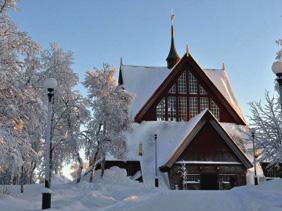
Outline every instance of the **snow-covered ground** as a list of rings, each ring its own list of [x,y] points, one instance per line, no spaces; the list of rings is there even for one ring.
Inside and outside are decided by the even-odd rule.
[[[282,179],[274,180],[260,184],[259,186],[247,186],[235,188],[229,191],[175,191],[164,189],[154,189],[125,177],[125,173],[121,170],[116,169],[111,171],[107,171],[103,180],[100,179],[98,173],[95,178],[95,183],[89,183],[83,180],[80,184],[68,183],[63,179],[58,178],[54,179],[52,202],[52,210],[105,210],[110,211],[133,210],[135,211],[144,210],[171,210],[175,211],[182,210],[191,210],[195,211],[200,210],[223,211],[251,211],[255,210],[264,211],[271,211],[282,210]],[[27,210],[41,210],[41,194],[44,189],[42,185],[25,185],[25,192],[21,195],[19,186],[9,186],[10,195],[0,195],[0,211]]]

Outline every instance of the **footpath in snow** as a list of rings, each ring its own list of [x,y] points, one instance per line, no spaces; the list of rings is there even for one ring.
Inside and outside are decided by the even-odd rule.
[[[184,191],[178,190],[176,191],[164,189],[152,189],[143,184],[131,180],[125,177],[125,172],[119,171],[120,174],[117,178],[116,171],[106,171],[107,173],[102,181],[97,175],[95,183],[89,183],[86,181],[76,184],[70,182],[66,183],[62,180],[54,179],[52,199],[52,210],[66,210],[64,211],[77,210],[86,211],[91,210],[120,211],[124,210],[145,211],[163,211],[168,210],[177,211],[184,210],[203,211],[205,210],[216,211],[282,211],[282,179],[274,180],[262,183],[258,186],[248,186],[240,187],[227,191]],[[0,211],[29,210],[41,210],[41,194],[44,189],[41,184],[25,185],[25,192],[21,195],[19,186],[9,186],[10,195],[0,195]]]

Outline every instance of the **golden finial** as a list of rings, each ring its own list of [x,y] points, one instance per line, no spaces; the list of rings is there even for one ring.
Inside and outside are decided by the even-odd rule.
[[[225,70],[225,65],[223,61],[222,66],[222,70]]]
[[[190,53],[189,50],[188,44],[186,44],[186,56],[188,57]]]
[[[174,25],[174,18],[175,14],[174,16],[174,11],[175,10],[171,9],[171,25]]]

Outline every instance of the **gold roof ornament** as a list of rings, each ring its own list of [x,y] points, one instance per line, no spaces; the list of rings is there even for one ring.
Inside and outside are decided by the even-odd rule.
[[[190,51],[189,50],[188,44],[186,44],[186,56],[188,57],[190,55]]]
[[[225,65],[223,61],[222,66],[222,70],[225,70]]]

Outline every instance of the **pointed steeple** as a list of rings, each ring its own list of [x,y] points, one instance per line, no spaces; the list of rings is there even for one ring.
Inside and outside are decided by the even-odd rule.
[[[120,59],[120,62],[119,72],[118,81],[118,85],[123,85],[122,69],[123,64],[122,60],[122,56]]]
[[[171,18],[171,45],[169,53],[166,59],[167,63],[167,67],[170,69],[178,62],[180,58],[179,57],[176,51],[174,43],[174,15],[172,11]]]

